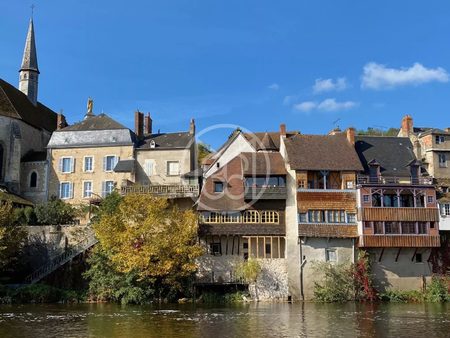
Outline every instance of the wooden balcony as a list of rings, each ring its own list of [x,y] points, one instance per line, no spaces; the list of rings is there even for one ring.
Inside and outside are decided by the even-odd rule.
[[[272,186],[260,187],[247,186],[245,189],[245,193],[244,198],[247,200],[265,200],[263,199],[270,200],[285,200],[287,197],[287,191],[286,187],[280,186]]]
[[[371,207],[361,209],[361,221],[408,221],[412,222],[419,221],[431,221],[435,222],[439,221],[439,208],[407,208],[401,207],[397,208],[393,207]]]
[[[145,186],[135,185],[130,186],[121,186],[121,194],[125,195],[133,193],[136,194],[149,194],[169,198],[193,198],[198,197],[199,193],[199,185],[149,185]]]
[[[304,223],[298,225],[299,231],[299,236],[314,237],[339,238],[358,238],[357,224],[320,224],[314,223],[308,224]]]
[[[393,247],[398,248],[407,247],[411,248],[418,247],[440,247],[440,236],[422,235],[360,235],[358,247],[376,247],[380,248],[387,247]]]
[[[360,185],[432,185],[433,183],[432,178],[424,177],[417,178],[399,177],[382,177],[384,176],[376,177],[372,177],[365,175],[357,175],[357,184]]]

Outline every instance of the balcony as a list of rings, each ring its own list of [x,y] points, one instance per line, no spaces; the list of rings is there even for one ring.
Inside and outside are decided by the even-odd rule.
[[[194,198],[199,196],[199,185],[149,185],[145,186],[137,185],[131,185],[126,186],[121,186],[121,195],[134,194],[149,194],[169,198]]]
[[[375,177],[371,177],[367,175],[357,175],[357,184],[360,185],[432,185],[433,183],[432,178],[424,177],[417,178],[405,177],[381,177],[383,176]]]
[[[440,247],[440,237],[435,235],[436,236],[426,235],[362,235],[359,239],[358,247],[376,247],[380,248],[387,247],[393,247],[398,248],[407,247],[411,248],[426,247]]]
[[[364,221],[408,221],[412,222],[419,221],[425,221],[439,222],[439,208],[425,208],[385,207],[371,207],[367,208],[360,209],[361,215],[361,219]]]
[[[285,186],[246,186],[245,189],[245,193],[244,198],[247,200],[285,200],[287,197],[287,190]]]

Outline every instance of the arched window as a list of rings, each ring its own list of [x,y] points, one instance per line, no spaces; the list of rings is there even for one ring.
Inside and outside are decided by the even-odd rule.
[[[30,180],[29,184],[30,188],[36,188],[37,186],[37,173],[34,171],[33,171],[30,176]]]

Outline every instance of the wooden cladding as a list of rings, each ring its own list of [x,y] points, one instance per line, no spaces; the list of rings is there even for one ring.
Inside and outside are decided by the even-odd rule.
[[[439,221],[439,213],[438,208],[383,208],[365,208],[361,210],[361,216],[363,221],[409,221],[413,222],[418,221],[431,221],[435,222]]]
[[[358,237],[357,225],[342,225],[320,224],[298,224],[299,232],[299,236],[316,237],[342,238],[354,238]]]
[[[360,235],[359,247],[394,247],[398,248],[405,247],[440,247],[440,236],[418,235]]]
[[[345,210],[351,212],[356,212],[356,192],[347,192],[349,191],[337,192],[339,191],[328,192],[325,190],[319,191],[315,190],[313,191],[301,191],[297,192],[297,197],[298,207],[300,212],[304,212],[315,209],[319,210],[323,210],[327,209],[332,210]]]

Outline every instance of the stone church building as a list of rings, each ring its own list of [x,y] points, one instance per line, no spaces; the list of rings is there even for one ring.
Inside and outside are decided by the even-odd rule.
[[[38,86],[39,72],[34,31],[33,20],[30,20],[21,67],[19,71],[19,89],[0,78],[0,188],[3,194],[19,195],[34,203],[46,200],[47,173],[46,148],[52,133],[57,128],[57,114],[53,111],[38,101]]]

